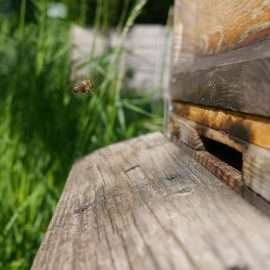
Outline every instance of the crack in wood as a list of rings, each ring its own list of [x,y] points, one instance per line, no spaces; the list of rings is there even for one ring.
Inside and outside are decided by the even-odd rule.
[[[92,207],[93,203],[89,203],[84,205],[83,205],[79,207],[74,210],[74,214],[81,214],[87,210]]]
[[[140,165],[135,165],[125,170],[124,171],[125,174],[133,170],[135,170],[135,169],[140,167]]]

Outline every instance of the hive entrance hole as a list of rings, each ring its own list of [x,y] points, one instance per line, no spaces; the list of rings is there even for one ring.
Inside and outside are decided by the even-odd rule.
[[[201,137],[201,139],[207,152],[211,153],[213,155],[229,165],[241,172],[242,172],[243,157],[241,152],[240,152],[229,146],[224,144],[205,137]]]

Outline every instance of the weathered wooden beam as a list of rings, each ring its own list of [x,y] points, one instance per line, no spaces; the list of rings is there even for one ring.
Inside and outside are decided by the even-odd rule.
[[[241,47],[251,44],[259,40],[269,38],[270,34],[270,2],[266,0],[251,0],[247,1],[231,0],[176,0],[175,5],[176,10],[175,15],[175,28],[182,28],[182,31],[176,31],[176,35],[180,34],[185,44],[192,45],[197,56],[198,55],[215,54]],[[176,39],[179,41],[179,35]]]
[[[211,56],[195,58],[188,65],[183,63],[186,59],[172,70],[171,91],[171,95],[173,100],[183,101],[201,105],[217,107],[245,113],[254,114],[270,117],[270,75],[270,39],[248,47],[243,48],[223,54]]]
[[[252,114],[270,117],[270,76],[270,2],[261,0],[240,1],[236,0],[219,0],[215,1],[205,0],[201,1],[193,0],[189,1],[183,0],[177,0],[175,10],[174,41],[174,46],[171,85],[171,96],[173,100],[189,102],[195,104],[217,107]]]
[[[270,202],[270,151],[257,146],[251,144],[246,151],[243,156],[243,178],[246,185],[269,202]]]
[[[77,162],[72,169],[60,201],[47,233],[33,265],[32,270],[53,269],[145,269],[149,270],[156,269],[207,270],[250,269],[255,270],[270,269],[269,252],[270,246],[269,219],[222,183],[199,164],[187,153],[184,145],[177,146],[169,142],[163,135],[156,133],[104,148]]]

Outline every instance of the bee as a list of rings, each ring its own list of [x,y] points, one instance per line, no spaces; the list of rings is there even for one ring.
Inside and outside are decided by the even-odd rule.
[[[93,90],[94,84],[92,80],[83,80],[83,81],[77,84],[73,87],[73,93],[83,93],[81,94],[93,93]]]

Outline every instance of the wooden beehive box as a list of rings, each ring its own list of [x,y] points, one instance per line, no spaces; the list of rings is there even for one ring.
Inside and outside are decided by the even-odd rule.
[[[269,213],[270,187],[270,140],[269,136],[270,126],[270,80],[268,76],[270,51],[270,0],[176,0],[175,5],[174,43],[171,74],[171,90],[167,99],[166,133],[177,146],[160,133],[149,134],[103,148],[84,157],[73,165],[53,218],[32,266],[32,270],[49,269],[141,269],[154,270],[158,269],[209,270],[253,270],[270,269],[269,218],[216,178],[220,178],[236,190],[251,195],[252,202]],[[200,165],[194,158],[207,168]]]
[[[169,99],[167,129],[169,136],[176,142],[184,142],[195,150],[194,154],[202,163],[234,188],[239,190],[243,185],[268,201],[270,200],[270,39],[270,1],[256,0],[249,0],[245,1],[235,0],[176,0],[174,16],[174,41],[171,88]],[[200,150],[206,149],[218,153],[218,157],[223,159],[242,173],[240,179],[234,179],[229,175],[206,160],[200,159]]]

